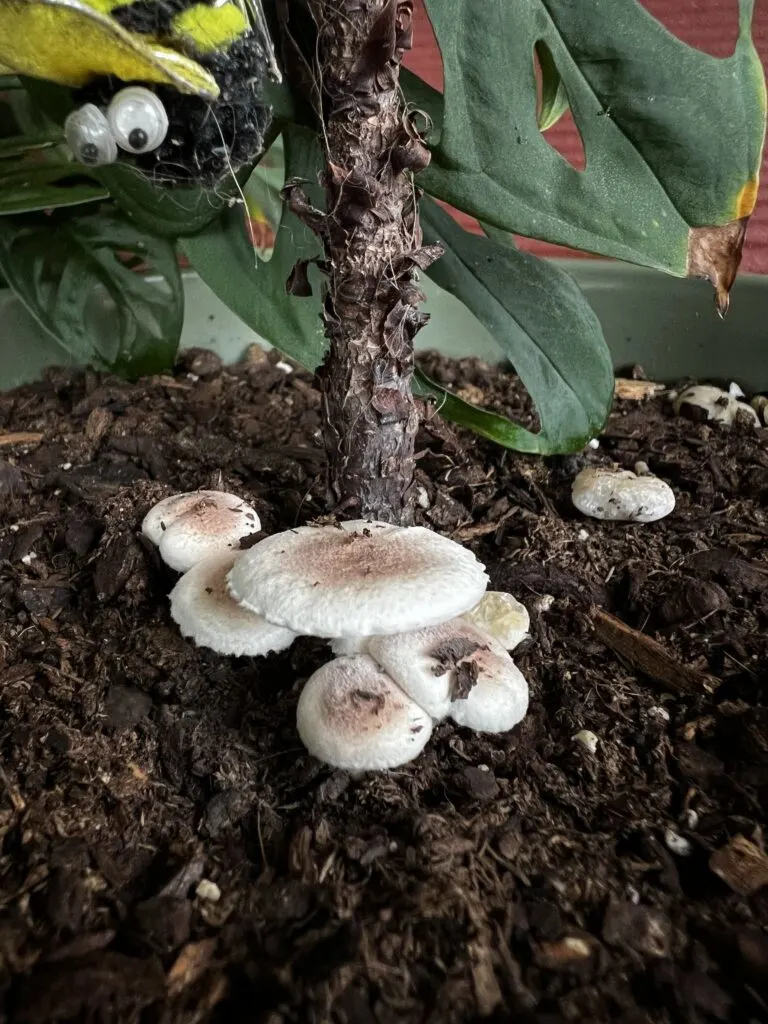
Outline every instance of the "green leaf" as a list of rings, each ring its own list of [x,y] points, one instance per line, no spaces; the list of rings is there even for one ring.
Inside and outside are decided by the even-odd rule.
[[[215,189],[198,185],[170,187],[160,186],[131,164],[118,162],[112,165],[96,168],[94,172],[119,207],[136,222],[140,228],[166,238],[175,238],[196,233],[216,219],[229,200],[238,194],[233,182]]]
[[[569,107],[568,98],[563,82],[549,47],[542,41],[538,41],[535,46],[541,77],[541,102],[538,114],[538,125],[541,132],[546,131],[557,123]]]
[[[275,234],[282,219],[284,205],[281,193],[285,177],[285,166],[283,140],[279,137],[253,171],[243,189],[248,212],[252,219],[266,221]]]
[[[311,298],[301,298],[286,294],[286,282],[297,260],[313,260],[321,255],[318,240],[297,217],[285,207],[271,260],[263,261],[258,258],[248,237],[242,208],[235,207],[226,211],[220,220],[193,237],[184,239],[180,246],[195,269],[221,300],[260,336],[307,368],[314,369],[322,360],[326,344],[320,317],[321,308],[320,287],[316,281]],[[293,125],[284,131],[286,178],[316,178],[321,156],[317,136]]]
[[[4,161],[0,166],[0,215],[23,213],[78,205],[101,200],[107,197],[107,191],[90,177],[90,173],[86,168],[68,161],[55,158],[41,161],[32,158],[12,161]]]
[[[695,50],[674,37],[635,0],[518,0],[514,3],[425,0],[442,53],[445,79],[444,117],[440,143],[419,182],[428,192],[498,228],[684,275],[687,271],[690,228],[722,225],[750,215],[754,204],[765,126],[765,88],[762,67],[749,35],[754,0],[739,0],[740,20],[739,38],[733,56],[723,60]],[[548,144],[537,124],[533,54],[536,43],[546,43],[560,76],[586,151],[586,170],[578,171]]]
[[[443,118],[443,98],[441,93],[428,84],[416,74],[405,68],[401,68],[400,75],[400,84],[409,109],[424,111],[431,123],[430,131],[425,135],[430,146],[437,146],[440,140]]]
[[[498,415],[479,410],[442,391],[422,377],[420,387],[437,395],[441,414],[503,445],[521,451],[548,454],[578,451],[601,430],[611,406],[614,380],[610,356],[597,318],[571,277],[554,265],[506,245],[465,231],[435,203],[424,199],[420,213],[426,243],[442,242],[446,254],[429,268],[428,274],[437,284],[461,300],[494,337],[528,389],[538,412],[541,428],[536,434]]]
[[[28,135],[18,135],[0,138],[0,160],[23,157],[32,152],[46,149],[61,144],[61,136],[59,132],[51,130]]]
[[[169,242],[146,236],[118,213],[105,212],[83,215],[8,217],[0,219],[0,273],[33,316],[77,362],[107,369],[131,377],[162,371],[173,364],[183,324],[183,288],[174,249]],[[138,270],[141,263],[153,273],[151,277]]]

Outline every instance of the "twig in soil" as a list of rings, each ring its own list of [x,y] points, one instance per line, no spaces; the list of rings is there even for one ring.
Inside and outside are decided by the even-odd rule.
[[[20,792],[16,787],[12,785],[1,765],[0,767],[0,779],[6,791],[9,800],[15,812],[20,813],[25,810],[26,804]]]
[[[21,444],[35,444],[39,443],[43,440],[44,434],[37,432],[12,432],[0,434],[0,446],[11,446]]]
[[[626,378],[616,378],[615,383],[615,398],[620,399],[634,401],[642,401],[656,396],[665,391],[665,385],[653,381],[637,380]]]
[[[602,642],[650,678],[665,685],[677,693],[713,693],[721,683],[718,678],[677,661],[661,644],[601,609],[592,607],[591,617],[596,635]]]

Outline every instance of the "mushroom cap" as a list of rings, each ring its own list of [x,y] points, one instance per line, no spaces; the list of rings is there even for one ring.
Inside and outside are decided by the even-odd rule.
[[[309,678],[300,696],[297,709],[297,728],[302,741],[312,755],[329,765],[353,771],[385,769],[399,766],[415,758],[424,748],[432,733],[432,723],[428,715],[389,678],[369,656],[337,658],[323,666]]]
[[[171,616],[178,625],[183,636],[191,638],[199,646],[209,648],[223,655],[244,656],[258,656],[286,649],[297,636],[293,632],[269,622],[239,605],[229,596],[226,579],[232,566],[242,553],[230,552],[211,556],[197,563],[178,580],[170,595]]]
[[[575,478],[572,485],[572,500],[575,507],[584,514],[596,519],[614,521],[654,522],[668,515],[675,508],[675,496],[670,486],[664,481],[649,473],[637,474],[631,471],[601,466],[584,468]]]
[[[461,617],[493,637],[508,651],[512,650],[527,637],[530,626],[530,616],[525,606],[509,593],[488,590],[477,605]]]
[[[259,516],[253,508],[236,495],[225,492],[202,490],[174,495],[162,500],[148,512],[142,524],[142,533],[159,548],[161,557],[171,568],[184,573],[198,562],[211,555],[227,553],[238,548],[240,540],[259,531],[261,527]]]
[[[528,686],[503,645],[487,633],[463,618],[420,630],[383,637],[372,637],[369,641],[369,653],[394,680],[398,686],[433,718],[439,720],[449,715],[458,722],[479,731],[500,732],[510,729],[524,717],[528,703]]]
[[[528,682],[505,650],[506,658],[495,663],[495,668],[490,672],[487,666],[493,658],[492,654],[483,654],[478,681],[466,699],[455,700],[450,706],[450,717],[459,725],[479,732],[494,733],[507,732],[520,723],[527,713],[529,701]]]
[[[401,632],[445,621],[475,606],[488,585],[484,567],[468,549],[423,527],[400,527],[378,522],[352,521],[333,526],[301,527],[267,538],[244,554],[229,575],[230,594],[247,608],[297,632],[324,638],[368,636]]]

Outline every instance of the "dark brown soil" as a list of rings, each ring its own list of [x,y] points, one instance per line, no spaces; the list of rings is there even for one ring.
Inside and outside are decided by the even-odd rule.
[[[238,492],[255,504],[269,533],[323,513],[318,401],[308,378],[262,356],[224,373],[210,354],[191,354],[176,375],[130,384],[89,374],[54,373],[44,382],[0,397],[0,1020],[22,1024],[62,1021],[287,1024],[451,1024],[472,1021],[764,1022],[768,1016],[768,882],[763,831],[768,790],[768,431],[723,430],[673,417],[663,399],[620,403],[596,452],[550,461],[521,457],[432,424],[420,435],[421,521],[466,543],[487,563],[495,589],[510,589],[532,609],[532,638],[515,656],[533,688],[530,714],[513,734],[486,738],[443,723],[421,758],[405,768],[356,780],[309,759],[298,741],[293,718],[301,683],[329,655],[321,642],[305,640],[269,660],[228,659],[191,647],[169,621],[166,596],[175,578],[142,542],[137,528],[151,503],[172,491],[214,486]],[[570,481],[581,464],[609,459],[630,467],[640,458],[675,487],[679,506],[669,518],[653,525],[602,524],[580,518],[569,504]],[[607,648],[596,629],[597,606],[660,642],[673,662],[662,685]],[[431,361],[432,375],[461,384],[488,405],[525,414],[515,381],[475,364]],[[594,754],[572,738],[584,728],[598,737]],[[7,432],[43,435],[8,444]]]

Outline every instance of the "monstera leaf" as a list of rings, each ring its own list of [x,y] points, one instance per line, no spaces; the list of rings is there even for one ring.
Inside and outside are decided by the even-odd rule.
[[[549,454],[576,451],[600,431],[609,412],[613,394],[613,375],[611,361],[599,322],[573,280],[556,266],[495,240],[469,234],[435,203],[424,199],[421,210],[425,241],[442,243],[446,254],[427,270],[433,281],[462,301],[494,337],[506,358],[512,363],[532,397],[540,419],[540,432],[533,433],[499,415],[476,409],[423,378],[416,377],[421,393],[434,397],[443,416],[461,424],[505,446],[521,451]]]
[[[445,85],[440,142],[420,183],[428,192],[499,228],[681,275],[704,276],[713,280],[721,312],[726,309],[728,293],[738,266],[747,218],[754,207],[765,126],[765,84],[760,62],[749,35],[754,0],[739,0],[739,36],[733,56],[720,60],[678,41],[635,0],[518,0],[514,3],[425,0],[443,57]],[[587,168],[578,171],[550,146],[537,123],[534,51],[544,45],[550,54],[583,141]]]
[[[0,274],[35,318],[77,362],[133,377],[166,369],[173,363],[183,324],[184,301],[180,274],[173,246],[165,240],[148,237],[114,211],[72,216],[65,213],[54,216],[0,217]],[[152,272],[152,278],[138,272],[142,267]]]

